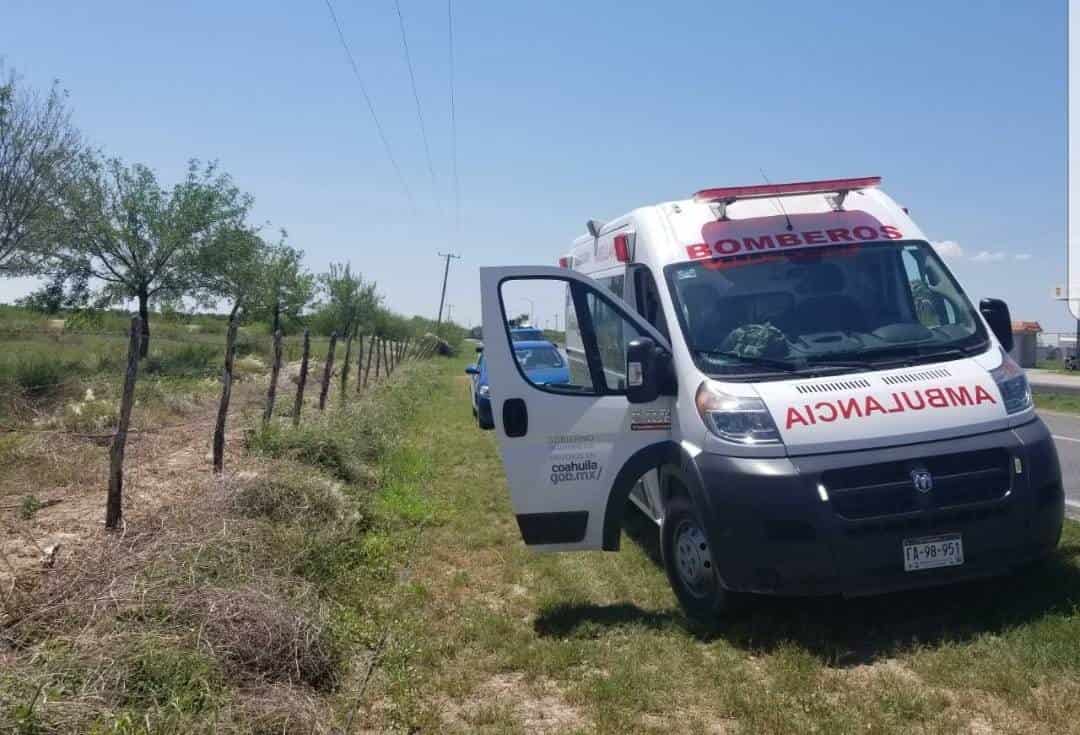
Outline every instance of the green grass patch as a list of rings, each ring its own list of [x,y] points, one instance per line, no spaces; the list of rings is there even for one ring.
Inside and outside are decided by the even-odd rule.
[[[390,643],[369,701],[383,728],[451,730],[527,731],[541,727],[531,713],[542,707],[551,717],[544,726],[558,732],[664,732],[675,722],[689,732],[952,732],[978,728],[1033,733],[1058,728],[1080,709],[1066,696],[1046,697],[1045,691],[1080,692],[1080,525],[1067,522],[1060,551],[1052,558],[1001,578],[939,589],[861,599],[760,599],[743,614],[708,627],[688,621],[679,609],[659,563],[655,528],[630,511],[621,553],[535,555],[521,546],[492,432],[477,431],[469,409],[467,387],[455,375],[467,357],[443,363],[442,387],[417,409],[401,447],[387,453],[379,468],[387,483],[377,492],[378,513],[397,517],[403,526],[370,535],[381,556],[407,569],[406,584],[383,589],[381,605],[392,605]],[[402,493],[385,470],[393,463],[409,478]],[[399,538],[422,524],[419,546],[408,550]],[[408,468],[419,458],[435,469],[434,479]]]
[[[1035,403],[1037,409],[1060,412],[1071,413],[1080,413],[1080,394],[1048,393],[1036,392],[1033,396]]]

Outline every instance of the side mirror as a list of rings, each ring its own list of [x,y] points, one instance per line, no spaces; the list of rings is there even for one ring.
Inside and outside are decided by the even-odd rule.
[[[469,364],[465,369],[465,373],[471,375],[478,375],[479,371],[478,367],[474,364]]]
[[[626,388],[628,401],[633,404],[653,402],[660,394],[660,381],[659,350],[652,338],[642,337],[628,342],[626,353]]]
[[[985,298],[980,301],[979,310],[986,320],[997,339],[1006,351],[1012,351],[1014,344],[1010,312],[1006,303],[1000,299],[992,298]]]

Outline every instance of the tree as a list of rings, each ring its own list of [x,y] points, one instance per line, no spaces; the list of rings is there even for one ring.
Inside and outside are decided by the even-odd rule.
[[[328,273],[321,275],[321,285],[329,299],[325,315],[341,337],[346,340],[354,336],[361,327],[373,326],[377,310],[382,300],[374,282],[366,283],[360,274],[352,275],[349,262],[343,265],[331,263]]]
[[[93,156],[84,173],[65,187],[61,212],[62,264],[72,270],[83,269],[104,284],[102,293],[107,301],[118,302],[136,299],[142,324],[141,356],[145,357],[150,343],[149,312],[151,304],[179,300],[197,289],[198,254],[224,229],[239,227],[251,205],[251,198],[239,192],[228,175],[219,172],[216,163],[203,164],[190,160],[185,180],[170,189],[162,188],[152,170],[141,164],[126,165],[117,158],[103,159]]]
[[[375,283],[365,283],[360,273],[353,276],[349,262],[343,265],[331,263],[328,273],[322,276],[322,285],[330,300],[323,317],[328,317],[332,325],[332,331],[345,341],[346,349],[342,369],[342,396],[344,397],[349,373],[353,339],[362,327],[373,325],[381,299],[377,292]],[[331,355],[334,342],[331,337]],[[329,377],[329,366],[326,375]],[[325,396],[326,384],[323,388]]]
[[[71,122],[65,94],[55,83],[45,97],[19,88],[14,72],[5,75],[0,65],[0,275],[9,276],[33,272],[48,254],[52,242],[49,226],[60,189],[76,173],[83,158],[81,137]]]
[[[195,295],[208,304],[223,300],[230,304],[229,318],[232,322],[249,310],[267,279],[268,249],[265,243],[254,230],[242,224],[234,224],[218,228],[213,237],[207,239],[198,249],[194,262],[197,284],[193,289]]]
[[[256,317],[270,322],[272,334],[281,328],[283,322],[295,322],[299,320],[303,311],[313,300],[316,286],[315,277],[302,266],[304,252],[286,244],[287,233],[282,229],[279,242],[266,245],[266,260],[264,274],[252,306],[252,312]]]
[[[48,314],[56,314],[62,310],[74,310],[86,307],[91,299],[91,291],[88,274],[84,271],[71,272],[59,269],[52,270],[45,274],[48,279],[42,287],[23,298],[16,300],[17,305]]]

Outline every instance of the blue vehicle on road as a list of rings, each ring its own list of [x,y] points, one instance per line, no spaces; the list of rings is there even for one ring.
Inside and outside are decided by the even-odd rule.
[[[564,356],[552,342],[545,340],[528,340],[513,342],[514,352],[520,366],[534,384],[566,384],[570,382],[569,366]],[[481,347],[477,347],[478,358],[476,363],[466,367],[466,373],[472,377],[471,397],[473,412],[481,429],[493,429],[494,426],[487,367]]]
[[[547,341],[542,330],[538,328],[530,327],[515,327],[510,329],[511,338],[513,342],[536,341]]]

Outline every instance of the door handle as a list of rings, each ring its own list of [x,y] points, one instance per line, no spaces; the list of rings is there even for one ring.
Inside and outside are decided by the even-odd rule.
[[[513,438],[525,436],[528,430],[528,414],[525,401],[519,397],[506,400],[503,404],[502,415],[504,429],[507,436]]]

